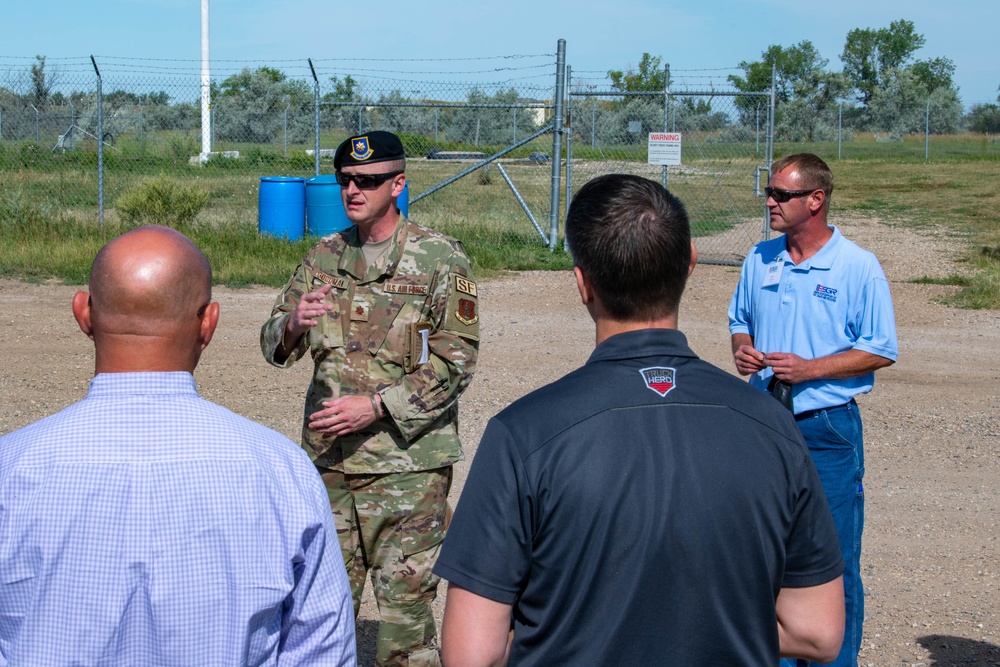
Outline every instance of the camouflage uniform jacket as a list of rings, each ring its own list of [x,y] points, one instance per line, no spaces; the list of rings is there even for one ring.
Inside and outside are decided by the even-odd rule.
[[[463,459],[457,428],[458,398],[471,380],[477,359],[479,332],[477,291],[467,256],[459,241],[415,224],[400,216],[400,223],[389,247],[371,267],[365,262],[357,225],[325,237],[308,252],[276,300],[271,316],[261,328],[261,348],[267,362],[280,367],[289,367],[309,350],[314,360],[314,374],[304,404],[303,446],[317,465],[349,473],[380,473],[429,470]],[[309,414],[323,408],[322,401],[344,395],[370,395],[378,391],[387,415],[357,433],[339,437],[308,429]],[[288,318],[303,294],[320,288],[325,283],[333,286],[326,299],[334,308],[304,336],[295,350],[283,362],[275,358]]]

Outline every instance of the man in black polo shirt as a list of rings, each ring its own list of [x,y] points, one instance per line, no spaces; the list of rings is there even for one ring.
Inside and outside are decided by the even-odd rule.
[[[843,634],[844,612],[841,557],[836,531],[811,459],[792,417],[776,400],[697,358],[676,326],[680,297],[696,259],[684,206],[657,183],[634,176],[610,175],[591,180],[574,198],[565,227],[581,299],[596,324],[597,347],[584,367],[512,404],[488,423],[434,572],[449,581],[442,637],[443,662],[464,667],[509,663],[513,665],[776,665],[780,654],[824,661],[836,656]]]

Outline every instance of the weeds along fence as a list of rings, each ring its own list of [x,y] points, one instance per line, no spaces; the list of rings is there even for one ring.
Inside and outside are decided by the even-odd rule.
[[[555,53],[462,59],[457,61],[302,60],[267,63],[212,63],[208,143],[203,145],[200,62],[99,57],[50,60],[0,58],[0,213],[10,217],[29,206],[37,218],[79,221],[81,225],[129,222],[119,201],[147,180],[161,177],[195,187],[209,196],[194,224],[257,229],[259,178],[266,176],[309,176],[332,172],[332,153],[344,138],[380,128],[398,133],[407,152],[411,219],[459,237],[478,253],[505,248],[561,247],[561,225],[570,196],[590,178],[611,171],[641,174],[660,181],[682,198],[689,210],[702,261],[738,263],[753,244],[767,234],[758,178],[774,154],[810,150],[832,160],[842,157],[916,158],[967,151],[1000,152],[1000,145],[974,136],[964,143],[936,137],[869,131],[836,106],[801,116],[809,121],[806,134],[791,121],[793,109],[773,114],[773,91],[739,92],[718,85],[725,75],[676,71],[662,91],[625,92],[611,84],[607,72],[573,72],[566,62],[566,44],[560,39]],[[681,136],[681,164],[650,164],[650,133],[667,131]],[[929,104],[918,113],[933,127],[934,111]]]

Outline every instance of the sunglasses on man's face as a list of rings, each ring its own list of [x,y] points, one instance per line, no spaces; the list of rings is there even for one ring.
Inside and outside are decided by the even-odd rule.
[[[816,191],[816,189],[800,190],[786,190],[769,187],[765,187],[764,190],[767,198],[772,198],[778,203],[786,203],[791,199],[806,196]]]
[[[377,188],[387,181],[403,173],[402,171],[396,171],[379,174],[347,174],[338,170],[335,176],[337,183],[343,187],[348,187],[352,180],[357,188],[363,190],[368,190]]]

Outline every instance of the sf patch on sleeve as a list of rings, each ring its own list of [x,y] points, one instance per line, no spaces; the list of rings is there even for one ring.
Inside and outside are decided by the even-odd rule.
[[[450,285],[446,317],[443,329],[472,340],[479,340],[479,314],[477,286],[475,282],[464,276],[453,273],[449,275]]]

